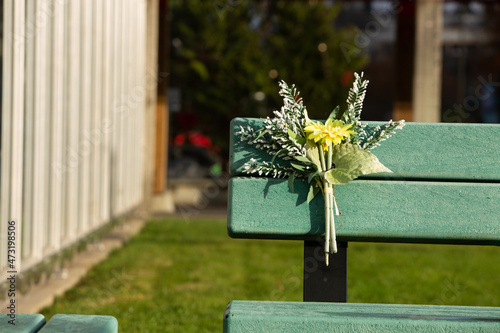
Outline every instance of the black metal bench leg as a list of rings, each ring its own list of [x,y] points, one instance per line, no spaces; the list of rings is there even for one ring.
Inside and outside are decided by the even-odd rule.
[[[316,241],[304,241],[304,278],[303,301],[308,302],[347,302],[347,242],[338,242],[338,253],[330,255],[330,263],[328,267],[325,264],[324,243]]]

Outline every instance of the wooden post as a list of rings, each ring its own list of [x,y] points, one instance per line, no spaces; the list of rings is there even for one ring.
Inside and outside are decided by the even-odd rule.
[[[156,114],[156,147],[155,172],[154,193],[160,193],[164,192],[166,188],[167,168],[167,152],[168,148],[167,144],[168,134],[168,98],[167,94],[168,82],[166,79],[166,75],[169,65],[169,21],[168,17],[169,9],[169,0],[160,0],[159,19],[158,50],[158,69],[159,73],[158,84],[158,96]]]
[[[415,66],[413,90],[413,104],[414,116],[413,121],[422,122],[439,122],[441,118],[441,85],[442,53],[443,8],[443,4],[441,0],[436,0],[432,1],[417,1],[416,8],[416,36],[415,59]]]
[[[155,144],[156,142],[155,161],[155,174],[154,193],[161,193],[165,191],[166,187],[167,149],[167,116],[167,106],[166,108],[167,99],[165,95],[159,95],[157,100],[156,117],[156,137]]]
[[[395,98],[393,116],[393,120],[401,120],[412,121],[412,79],[414,71],[415,29],[415,4],[412,2],[402,2],[397,9],[396,57],[396,77]]]

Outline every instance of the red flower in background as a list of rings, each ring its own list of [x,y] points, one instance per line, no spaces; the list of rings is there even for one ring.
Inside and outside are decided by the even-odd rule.
[[[202,133],[198,131],[189,132],[189,133],[187,137],[188,143],[196,147],[201,147],[209,149],[212,148],[212,142],[210,138],[202,134]],[[174,145],[180,146],[186,143],[186,134],[181,133],[177,135],[174,139]]]
[[[354,75],[352,71],[348,70],[344,72],[341,78],[341,85],[345,87],[351,85],[352,80]]]

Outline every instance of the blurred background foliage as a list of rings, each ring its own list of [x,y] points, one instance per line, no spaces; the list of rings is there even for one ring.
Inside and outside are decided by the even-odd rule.
[[[320,119],[326,117],[336,105],[344,106],[348,90],[352,82],[353,72],[361,69],[367,63],[367,57],[362,51],[346,59],[339,48],[342,42],[351,43],[357,32],[356,26],[336,28],[334,24],[340,7],[325,2],[255,1],[219,1],[171,0],[170,5],[171,18],[170,86],[179,92],[179,104],[177,112],[172,113],[170,121],[172,138],[184,132],[196,130],[209,137],[221,156],[227,156],[229,121],[236,116],[259,117],[270,115],[272,111],[281,107],[282,101],[278,93],[278,81],[283,80],[290,84],[296,84],[312,117]]]

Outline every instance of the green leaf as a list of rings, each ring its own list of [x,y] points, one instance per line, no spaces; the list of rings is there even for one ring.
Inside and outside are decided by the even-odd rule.
[[[311,184],[309,187],[307,198],[307,203],[308,203],[313,200],[316,195],[320,192],[320,187],[316,184]]]
[[[289,128],[287,128],[289,137],[293,139],[299,143],[300,145],[304,146],[305,142],[306,144],[306,139],[303,137],[299,135],[294,132]]]
[[[311,186],[309,186],[309,190],[307,196],[307,203],[311,203],[309,202],[312,201],[316,193],[315,192],[316,185],[315,184],[311,184]]]
[[[311,173],[313,172],[309,173],[308,178],[308,182],[311,183],[311,181],[312,181],[314,177],[319,175],[320,174],[316,171],[317,172]]]
[[[305,166],[301,164],[293,162],[290,162],[291,166],[300,171],[305,171]]]
[[[307,140],[305,145],[306,151],[306,155],[311,162],[315,165],[317,170],[322,171],[323,171],[321,165],[320,154],[323,152],[320,152],[318,145],[311,140]]]
[[[302,156],[298,155],[300,156],[296,156],[295,159],[301,162],[308,163],[314,163],[311,160],[306,157]]]
[[[339,119],[338,115],[340,110],[340,108],[338,105],[331,113],[328,118],[329,119],[334,120]]]
[[[333,162],[335,167],[324,174],[325,179],[331,184],[347,184],[352,180],[362,175],[383,172],[393,172],[379,162],[376,156],[370,152],[363,149],[357,145],[345,143],[333,147]]]
[[[294,188],[293,184],[296,176],[296,172],[293,172],[288,178],[288,184],[290,191],[291,192],[293,193],[294,192]]]
[[[260,133],[258,135],[253,141],[255,142],[257,140],[266,133],[265,129],[263,129],[259,130]]]
[[[282,153],[286,153],[287,151],[286,149],[283,149],[279,150],[279,151],[275,153],[270,162],[271,164],[274,163],[275,158],[280,154]]]

